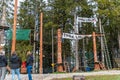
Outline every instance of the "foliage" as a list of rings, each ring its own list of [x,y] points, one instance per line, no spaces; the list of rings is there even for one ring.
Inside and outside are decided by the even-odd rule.
[[[97,7],[98,5],[98,12],[97,10],[98,16],[98,18],[101,18],[103,27],[104,27],[106,35],[107,35],[107,40],[109,44],[110,42],[109,46],[110,47],[108,48],[113,50],[113,48],[117,48],[117,50],[119,45],[118,44],[117,38],[118,40],[118,34],[120,31],[120,27],[119,29],[120,22],[119,24],[120,20],[120,17],[119,19],[120,15],[119,12],[120,14],[120,4],[119,6],[120,2],[119,0],[94,0],[98,3]],[[116,42],[114,43],[110,43],[111,41]]]
[[[45,5],[44,4],[42,1],[42,0],[41,1],[29,0],[25,0],[25,1],[20,3],[20,7],[18,15],[18,24],[19,28],[24,29],[31,29],[30,40],[31,41],[16,41],[18,42],[16,46],[17,46],[16,49],[17,47],[16,51],[17,50],[19,55],[22,57],[23,61],[27,58],[25,58],[26,56],[26,51],[29,50],[33,52],[34,46],[33,45],[34,43],[37,44],[38,44],[38,42],[36,43],[36,40],[34,40],[34,35],[35,31],[39,31],[35,29],[39,29],[34,27],[36,26],[36,24],[36,20],[35,22],[36,18],[36,16],[39,15],[40,11],[41,11],[42,7],[40,7]],[[41,3],[43,5],[40,6],[40,5]],[[38,25],[37,25],[38,28],[40,26]],[[39,18],[38,16],[37,18]],[[37,46],[39,45],[35,45]]]
[[[5,11],[6,11],[5,15],[6,15],[7,24],[10,28],[12,26],[13,20],[12,19],[14,18],[12,18],[14,10],[13,9],[14,3],[13,5],[13,0],[0,0],[0,19],[2,16],[3,10],[3,6],[5,6]]]
[[[19,56],[21,57],[22,61],[26,61],[26,55],[27,51],[32,51],[33,46],[32,46],[27,42],[29,41],[17,41],[16,47],[16,51]]]
[[[57,29],[60,28],[61,28],[62,32],[66,32],[69,33],[74,30],[74,16],[75,12],[79,17],[88,17],[88,18],[96,16],[99,20],[100,18],[102,22],[102,26],[104,27],[107,40],[107,41],[109,45],[109,49],[118,47],[117,36],[120,31],[119,24],[120,26],[120,0],[80,0],[82,1],[76,0],[48,0],[48,2],[46,3],[42,0],[26,0],[23,2],[21,2],[21,4],[19,8],[18,18],[17,20],[18,28],[27,29],[31,29],[31,37],[30,35],[31,40],[29,41],[17,41],[16,50],[21,57],[22,57],[23,61],[25,60],[25,55],[26,51],[30,49],[32,51],[34,48],[33,44],[36,43],[37,50],[38,48],[39,50],[39,45],[40,43],[38,39],[38,41],[34,40],[34,33],[35,31],[39,31],[40,24],[39,20],[40,22],[39,15],[40,17],[40,12],[43,12],[44,15],[43,20],[43,43],[44,67],[50,67],[52,62],[52,46],[53,44],[54,46],[54,51],[55,63],[57,62],[56,57],[57,59]],[[93,27],[96,25],[89,23],[82,23],[82,27],[79,27],[79,34],[92,34],[93,31],[99,33],[99,25],[97,22],[97,27]],[[63,56],[65,57],[64,59],[71,56],[71,53],[70,40],[68,40],[62,39],[62,58]],[[88,51],[92,51],[92,46],[93,46],[92,42],[92,38],[87,38],[85,42],[86,49],[84,50]],[[83,49],[83,40],[79,40],[79,48],[80,50]],[[12,17],[8,17],[9,22],[12,26],[13,21]],[[52,36],[54,37],[54,43],[52,44]],[[11,11],[12,13],[14,12],[10,9],[7,11]],[[54,30],[52,35],[52,28]],[[98,41],[99,43],[99,39],[97,39]],[[12,16],[14,15],[12,14],[11,14]],[[39,32],[38,35],[39,37]],[[110,43],[113,42],[115,43]],[[0,9],[1,11],[1,7]]]

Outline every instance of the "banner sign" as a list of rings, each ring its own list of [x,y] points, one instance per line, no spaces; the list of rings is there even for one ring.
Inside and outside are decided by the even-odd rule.
[[[31,30],[29,29],[17,29],[16,32],[16,40],[29,40],[30,38],[30,34]],[[12,40],[12,29],[10,29],[6,31],[6,37],[8,40]]]
[[[97,18],[89,18],[81,17],[77,17],[77,21],[80,22],[97,22]]]
[[[91,37],[93,35],[79,35],[67,33],[63,33],[62,38],[71,39],[82,39],[86,37]]]

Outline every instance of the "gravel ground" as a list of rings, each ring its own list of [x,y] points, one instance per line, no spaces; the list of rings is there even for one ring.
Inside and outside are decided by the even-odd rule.
[[[54,80],[56,78],[62,78],[71,77],[71,78],[75,75],[84,76],[97,75],[120,75],[120,70],[108,70],[106,71],[102,71],[88,72],[83,72],[75,73],[71,73],[57,74],[32,74],[33,80]],[[28,78],[27,74],[21,74],[21,76],[22,80],[28,80]],[[11,74],[8,74],[7,73],[6,78],[5,80],[11,80]],[[17,80],[17,76],[15,76],[15,80]]]

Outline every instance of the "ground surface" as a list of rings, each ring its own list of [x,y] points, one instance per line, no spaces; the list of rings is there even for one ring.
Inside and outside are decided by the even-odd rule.
[[[86,72],[72,73],[66,73],[62,74],[64,73],[60,74],[32,74],[33,80],[54,80],[54,78],[64,78],[71,77],[71,78],[75,75],[83,76],[81,75],[85,76],[98,75],[120,75],[120,70],[110,70],[106,71],[100,71],[90,72]],[[22,80],[28,80],[28,78],[27,74],[21,74]],[[11,74],[7,74],[5,80],[11,80]],[[17,75],[16,78],[15,80],[17,80]]]

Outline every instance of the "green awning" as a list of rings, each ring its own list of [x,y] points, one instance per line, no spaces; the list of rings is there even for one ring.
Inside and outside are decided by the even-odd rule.
[[[16,40],[29,40],[30,38],[30,34],[31,30],[29,29],[17,29],[16,32]],[[12,40],[12,29],[10,29],[6,31],[7,37],[8,40]]]

